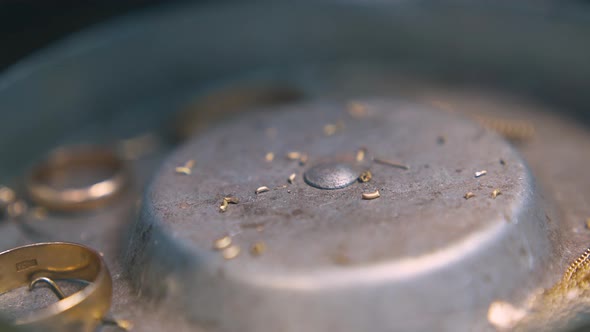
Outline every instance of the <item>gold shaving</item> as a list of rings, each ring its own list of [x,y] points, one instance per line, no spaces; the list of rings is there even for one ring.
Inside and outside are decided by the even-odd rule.
[[[301,158],[301,153],[296,151],[292,151],[292,152],[287,153],[286,157],[290,160],[297,160]]]
[[[262,254],[266,251],[266,245],[262,242],[258,242],[253,245],[252,246],[250,252],[251,250],[252,255],[258,256]]]
[[[356,161],[358,162],[362,162],[364,160],[366,153],[367,149],[365,148],[361,148],[357,151],[356,156]]]
[[[361,118],[366,116],[368,112],[367,113],[367,108],[363,105],[357,102],[351,102],[347,104],[347,109],[350,116],[356,118]]]
[[[288,177],[288,182],[291,184],[293,184],[296,177],[296,175],[297,174],[293,173]]]
[[[226,248],[230,246],[232,242],[232,241],[231,237],[227,235],[217,239],[213,242],[213,248],[217,250],[221,250]]]
[[[370,181],[372,178],[372,174],[369,170],[362,172],[358,179],[361,183],[365,183]]]
[[[483,170],[475,172],[475,178],[478,178],[487,174],[487,170]]]
[[[186,167],[182,166],[184,167],[177,167],[175,168],[175,172],[178,174],[190,175],[192,172],[190,168]]]
[[[464,197],[466,200],[472,198],[476,196],[473,192],[469,192],[465,194]]]
[[[380,194],[378,190],[374,191],[376,192],[367,193],[363,193],[362,195],[362,199],[369,200],[371,200],[376,199],[380,197]]]
[[[502,193],[500,189],[494,189],[491,194],[492,198],[494,198],[494,199],[498,196],[502,194]]]
[[[240,247],[236,245],[232,245],[228,247],[224,249],[223,248],[222,254],[223,258],[227,260],[230,260],[236,258],[240,253]]]
[[[239,203],[239,199],[236,197],[230,196],[228,196],[223,199],[228,202],[230,204],[237,204]]]
[[[265,160],[268,162],[272,162],[274,159],[274,153],[270,152],[268,152],[265,156]]]
[[[219,207],[220,211],[222,212],[226,212],[228,207],[228,202],[224,199]]]
[[[258,188],[257,188],[255,192],[255,194],[259,194],[261,193],[268,192],[270,189],[266,186],[262,186]]]

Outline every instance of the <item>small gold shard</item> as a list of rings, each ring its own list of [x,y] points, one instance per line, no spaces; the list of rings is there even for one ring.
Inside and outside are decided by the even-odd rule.
[[[268,162],[272,162],[274,159],[274,153],[270,152],[268,152],[265,156],[265,160]]]
[[[372,178],[372,174],[369,170],[362,172],[358,179],[361,183],[365,183],[370,181]]]
[[[500,189],[497,189],[493,190],[491,194],[492,198],[494,198],[494,199],[498,196],[502,194],[501,190]]]
[[[239,203],[239,199],[236,197],[230,196],[228,196],[224,198],[224,201],[227,201],[227,203],[232,204],[237,204]]]
[[[258,194],[270,191],[270,189],[266,186],[262,186],[258,188],[257,188],[255,192],[255,194]]]
[[[301,153],[296,151],[292,151],[292,152],[287,153],[286,157],[290,160],[297,160],[301,158]]]
[[[483,170],[475,172],[475,178],[478,178],[487,174],[487,170]]]
[[[186,167],[182,166],[184,167],[177,167],[175,168],[175,172],[178,174],[190,175],[192,172],[190,168]]]
[[[266,245],[262,242],[258,242],[253,245],[252,244],[251,251],[252,255],[258,256],[262,254],[266,251]]]
[[[228,247],[224,249],[223,248],[222,254],[223,258],[227,260],[230,260],[236,258],[240,253],[240,247],[236,245],[232,245]]]
[[[364,160],[366,153],[367,149],[365,148],[360,148],[357,152],[356,157],[356,161],[358,162],[362,162]]]
[[[476,196],[473,192],[469,192],[465,194],[464,197],[467,200]]]
[[[375,192],[367,193],[363,193],[362,195],[362,199],[367,200],[371,200],[376,199],[380,197],[380,193],[377,189]]]
[[[297,174],[293,173],[288,177],[288,182],[291,184],[293,184],[296,177],[296,175]]]
[[[228,207],[228,202],[224,199],[219,207],[220,211],[222,212],[226,212]]]
[[[231,237],[227,235],[217,239],[213,242],[213,248],[217,250],[221,250],[226,248],[230,246],[232,242],[232,241]]]

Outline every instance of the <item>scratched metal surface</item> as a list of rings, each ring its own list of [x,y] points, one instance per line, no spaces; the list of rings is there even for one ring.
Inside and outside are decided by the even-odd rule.
[[[543,190],[547,213],[546,222],[562,230],[551,235],[551,241],[559,244],[542,280],[530,280],[539,287],[548,287],[557,279],[569,261],[583,251],[590,236],[582,223],[590,214],[590,179],[584,174],[590,155],[579,152],[589,147],[590,137],[586,128],[562,114],[575,114],[589,102],[585,89],[589,75],[588,21],[583,10],[571,15],[561,12],[548,19],[542,12],[469,5],[448,7],[441,4],[428,8],[404,4],[383,8],[345,4],[335,5],[323,4],[312,9],[244,5],[204,8],[189,5],[123,19],[82,34],[23,62],[3,74],[0,80],[0,109],[17,111],[6,113],[0,124],[0,151],[4,157],[0,166],[0,179],[5,183],[19,185],[19,176],[42,153],[59,144],[86,141],[111,144],[115,141],[151,130],[159,130],[173,112],[186,106],[196,97],[212,87],[233,83],[285,81],[311,100],[318,97],[345,100],[374,96],[400,97],[427,104],[444,102],[448,111],[469,114],[480,112],[526,119],[538,126],[535,138],[517,146]],[[0,245],[4,249],[36,241],[64,240],[84,243],[104,253],[114,278],[115,296],[112,311],[115,316],[133,320],[138,331],[159,331],[173,328],[178,331],[215,330],[211,322],[186,321],[176,310],[170,310],[156,298],[130,285],[127,273],[129,269],[121,258],[127,249],[127,229],[135,219],[135,203],[142,188],[171,146],[167,145],[156,154],[136,162],[137,183],[121,201],[105,210],[85,215],[51,215],[42,221],[29,217],[19,223],[3,222]],[[215,35],[197,32],[216,31]]]

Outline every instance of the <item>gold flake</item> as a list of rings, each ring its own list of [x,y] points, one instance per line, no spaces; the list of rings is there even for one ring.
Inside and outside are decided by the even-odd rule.
[[[175,172],[178,174],[190,175],[192,173],[190,168],[186,167],[182,166],[184,167],[177,167],[175,168]]]
[[[224,198],[224,202],[225,201],[230,204],[237,204],[239,203],[239,199],[236,197],[230,196],[228,196]]]
[[[487,174],[487,170],[483,170],[475,172],[475,178],[478,178]]]
[[[407,170],[409,169],[409,166],[394,161],[377,158],[373,158],[373,161],[377,163],[390,166]]]
[[[498,196],[502,194],[502,193],[500,189],[494,189],[491,194],[492,198],[494,198],[494,199]]]
[[[253,245],[252,246],[250,252],[251,250],[252,255],[258,256],[262,254],[266,251],[266,245],[262,242],[258,242]]]
[[[357,102],[349,102],[347,106],[348,111],[349,115],[355,118],[361,118],[367,115],[367,108],[363,105]]]
[[[258,188],[257,188],[255,192],[257,194],[258,194],[270,191],[270,189],[266,186],[262,186]]]
[[[488,320],[491,324],[497,328],[502,329],[511,329],[521,320],[526,316],[527,312],[523,309],[517,308],[509,303],[501,301],[494,301],[489,307],[487,316]]]
[[[291,184],[293,184],[296,177],[296,175],[297,174],[293,173],[288,177],[288,182]]]
[[[366,193],[364,193],[362,194],[362,198],[366,200],[372,200],[380,197],[380,194],[378,190],[374,191],[376,192]]]
[[[222,212],[226,212],[228,207],[228,203],[227,200],[224,199],[219,207],[220,211]]]
[[[226,248],[230,246],[232,242],[232,241],[231,237],[227,235],[217,239],[213,242],[213,248],[217,250],[221,250]]]
[[[265,160],[268,162],[272,162],[274,159],[274,153],[270,152],[268,152],[265,156]]]
[[[16,196],[15,192],[11,188],[4,186],[0,186],[0,206],[5,206],[15,201],[16,200]]]
[[[357,152],[356,157],[356,161],[358,162],[362,162],[364,160],[366,153],[367,149],[365,148],[360,148]]]
[[[235,258],[239,255],[240,251],[240,247],[236,245],[232,245],[228,247],[224,249],[223,248],[222,254],[223,258],[227,260],[230,260]]]
[[[464,197],[466,200],[472,198],[476,196],[473,192],[469,192],[465,194]]]
[[[133,329],[134,325],[132,321],[128,320],[119,319],[115,319],[115,325],[120,328],[126,331],[130,331]]]
[[[301,158],[301,153],[296,151],[292,151],[292,152],[287,153],[286,157],[290,160],[297,160]]]
[[[358,179],[360,182],[364,183],[369,182],[372,178],[372,174],[369,170],[362,172]]]

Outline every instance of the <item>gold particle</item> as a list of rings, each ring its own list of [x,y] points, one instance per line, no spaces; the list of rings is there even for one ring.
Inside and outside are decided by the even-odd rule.
[[[286,157],[290,160],[297,160],[301,158],[301,153],[296,151],[292,151],[292,152],[287,153]]]
[[[299,164],[302,166],[306,164],[308,160],[308,155],[306,154],[301,154],[300,158],[299,159]]]
[[[492,198],[494,198],[494,199],[498,196],[502,194],[503,193],[499,190],[501,189],[496,189],[494,190],[493,190],[491,194]]]
[[[226,248],[230,246],[232,242],[232,240],[230,236],[223,236],[223,237],[216,239],[213,243],[213,248],[217,250],[221,250]]]
[[[228,247],[224,249],[223,248],[222,254],[223,258],[227,260],[230,260],[235,258],[239,255],[240,251],[240,247],[236,245],[232,245]]]
[[[265,160],[268,162],[272,162],[274,159],[274,153],[270,152],[268,152],[265,156]]]
[[[219,207],[220,211],[222,212],[226,212],[228,207],[228,202],[224,199]]]
[[[400,168],[406,170],[410,169],[409,168],[409,166],[402,164],[398,162],[393,161],[379,158],[373,158],[373,161],[379,164],[387,165],[393,167]]]
[[[359,118],[363,117],[367,115],[367,108],[363,105],[357,102],[349,102],[347,106],[348,111],[349,115],[355,118]]]
[[[262,254],[266,251],[266,245],[262,242],[258,242],[251,246],[251,253],[256,256],[258,256]]]
[[[128,331],[132,330],[134,326],[133,322],[129,320],[117,319],[115,321],[116,326],[126,331]]]
[[[487,174],[487,171],[486,170],[483,170],[475,172],[475,174],[474,174],[476,178],[478,178]]]
[[[16,195],[14,191],[10,187],[0,186],[0,206],[5,206],[11,203],[16,199]]]
[[[239,203],[239,199],[236,197],[230,196],[228,196],[224,198],[224,202],[225,201],[230,204],[237,204]]]
[[[362,173],[361,174],[358,179],[359,179],[360,182],[364,183],[369,182],[372,178],[372,174],[371,172],[367,170]]]
[[[363,193],[362,195],[362,199],[369,200],[371,200],[376,199],[380,197],[380,194],[378,190],[374,191],[376,192],[367,193]]]
[[[184,167],[191,169],[196,165],[196,161],[194,160],[191,160],[187,161],[184,165]]]
[[[265,193],[263,192],[268,192],[270,189],[266,186],[262,186],[258,188],[257,188],[255,192],[256,194]]]
[[[288,177],[288,181],[290,184],[294,183],[295,177],[296,179],[296,175],[297,174],[293,173]]]
[[[336,124],[326,124],[323,128],[324,135],[327,136],[331,136],[335,134],[338,128]]]
[[[524,309],[519,308],[515,307],[509,303],[501,301],[494,301],[489,307],[487,316],[488,320],[491,324],[497,328],[502,329],[511,329],[515,327],[517,323],[525,317],[527,313]]]
[[[357,152],[356,157],[356,161],[358,162],[362,162],[364,160],[366,153],[367,149],[365,148],[360,148]]]
[[[590,229],[590,218],[587,218],[585,223],[586,227],[586,228]]]
[[[190,168],[186,167],[182,166],[184,167],[177,167],[175,168],[175,172],[178,174],[190,175],[192,173]]]
[[[28,208],[27,204],[23,201],[22,200],[18,200],[8,205],[6,209],[7,214],[12,218],[16,218],[21,216],[22,215],[26,212]]]
[[[465,194],[464,197],[466,200],[472,198],[476,196],[473,192],[469,192]]]

